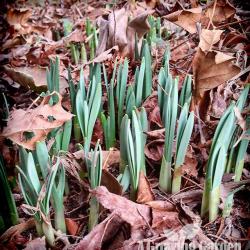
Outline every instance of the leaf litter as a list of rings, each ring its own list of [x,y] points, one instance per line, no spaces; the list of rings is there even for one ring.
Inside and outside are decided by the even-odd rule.
[[[147,111],[150,129],[146,133],[148,137],[145,149],[146,160],[150,170],[146,177],[141,171],[136,202],[129,201],[116,178],[120,157],[120,150],[103,151],[103,171],[102,186],[88,192],[89,184],[82,181],[80,174],[84,159],[83,150],[76,152],[76,143],[71,143],[72,153],[64,158],[74,191],[65,197],[68,201],[67,212],[72,211],[73,217],[65,219],[72,242],[78,242],[71,246],[76,249],[138,249],[142,244],[146,247],[148,241],[153,246],[160,244],[177,243],[182,246],[187,240],[194,246],[207,246],[219,239],[228,240],[237,237],[241,240],[249,235],[239,219],[239,210],[242,217],[248,218],[245,208],[247,203],[241,195],[242,191],[236,194],[235,205],[231,217],[227,218],[221,234],[215,239],[219,224],[219,220],[209,225],[198,216],[202,193],[201,188],[204,184],[204,170],[210,146],[208,142],[213,137],[214,129],[230,100],[237,100],[237,95],[249,78],[247,69],[248,63],[245,55],[249,54],[247,33],[245,31],[247,23],[241,23],[243,16],[237,16],[238,10],[235,6],[227,1],[218,0],[200,4],[196,1],[172,1],[173,3],[160,3],[156,1],[147,1],[133,5],[120,3],[110,10],[100,3],[92,1],[87,5],[83,3],[73,3],[69,7],[69,1],[64,1],[67,7],[58,5],[35,6],[34,8],[21,9],[13,6],[7,9],[6,20],[10,28],[2,33],[1,63],[4,69],[1,75],[8,83],[12,81],[21,85],[20,90],[24,87],[39,93],[46,90],[45,67],[49,65],[49,61],[57,55],[61,58],[60,81],[63,96],[67,90],[67,67],[73,68],[73,78],[79,81],[79,67],[72,64],[68,46],[71,43],[86,43],[85,21],[86,17],[97,21],[99,36],[97,52],[94,58],[84,65],[84,71],[89,72],[89,66],[94,62],[104,62],[110,73],[112,71],[115,55],[122,60],[127,55],[134,66],[135,34],[137,34],[139,46],[141,46],[142,38],[150,29],[148,15],[160,16],[163,22],[168,23],[168,40],[171,52],[170,71],[183,79],[187,73],[193,74],[193,83],[194,95],[191,109],[198,110],[197,119],[203,119],[200,124],[196,123],[191,144],[184,165],[179,169],[184,177],[183,190],[172,196],[161,191],[153,182],[151,178],[155,179],[163,152],[165,133],[158,108],[156,91],[152,93],[143,104]],[[72,118],[72,114],[63,109],[60,95],[59,102],[53,106],[48,105],[48,97],[35,104],[31,101],[35,107],[28,108],[20,101],[15,104],[16,108],[11,107],[10,119],[2,134],[17,144],[22,145],[28,149],[34,149],[36,142],[44,139],[53,128],[59,127]],[[101,222],[87,235],[85,226],[89,195],[96,197],[102,206],[100,214]],[[162,44],[156,42],[152,50],[156,67],[152,67],[155,75],[162,57]],[[232,181],[222,185],[221,209],[229,192],[236,187]],[[43,249],[45,241],[35,238],[26,245],[27,250],[38,246]],[[63,20],[66,16],[72,23],[72,29],[66,37],[63,33]],[[12,94],[8,85],[4,91],[9,99],[18,100],[18,87]],[[241,113],[235,108],[237,121],[244,131],[247,129]],[[244,179],[241,184],[249,185],[246,167],[243,172]],[[102,136],[99,124],[95,129],[95,140]],[[204,132],[207,142],[203,143],[200,137],[200,131]],[[133,69],[129,69],[129,79],[132,79]],[[23,228],[18,228],[18,233],[22,234]],[[249,188],[243,191],[249,195]],[[179,89],[181,89],[183,80],[181,79]],[[32,137],[27,139],[27,132]],[[7,238],[12,236],[10,230]],[[50,115],[55,119],[49,120]],[[24,225],[24,232],[28,229]],[[153,79],[155,85],[157,80]]]

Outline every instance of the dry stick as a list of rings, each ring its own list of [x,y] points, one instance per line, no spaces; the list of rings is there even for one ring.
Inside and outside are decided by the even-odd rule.
[[[240,20],[225,24],[218,26],[215,28],[219,29],[227,27],[231,25],[243,23],[249,21],[250,21],[250,18],[245,19],[241,20]]]
[[[208,24],[207,29],[209,29],[210,25],[211,23],[214,28],[214,25],[212,20],[214,16],[216,6],[217,2],[217,0],[214,1],[214,2],[212,15],[210,19]]]

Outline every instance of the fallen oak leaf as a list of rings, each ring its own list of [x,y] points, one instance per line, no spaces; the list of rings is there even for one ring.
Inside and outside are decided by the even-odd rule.
[[[109,192],[119,195],[123,194],[122,193],[122,187],[115,177],[108,171],[105,169],[102,170],[101,185],[106,187],[107,188]]]
[[[227,1],[223,0],[217,0],[216,2],[212,2],[207,8],[205,11],[205,16],[206,16],[211,20],[212,18],[212,22],[215,24],[218,24],[222,22],[226,21],[236,13],[236,11],[234,7]],[[214,7],[214,3],[216,3],[215,9]]]
[[[76,235],[79,227],[78,223],[73,220],[70,218],[65,218],[65,222],[67,230],[70,235]]]
[[[92,249],[96,250],[98,249],[102,249],[103,244],[111,239],[115,238],[116,235],[120,228],[124,227],[124,222],[118,214],[112,213],[105,220],[98,224],[92,229],[90,233],[85,236],[77,245],[78,246],[74,249],[77,250],[88,249]]]
[[[26,221],[11,227],[4,232],[0,237],[0,242],[2,242],[6,241],[11,238],[17,234],[20,234],[25,231],[34,227],[35,227],[35,222],[34,218],[32,218]]]
[[[55,93],[44,97],[40,105],[33,109],[29,109],[25,110],[21,109],[17,109],[11,112],[10,117],[7,124],[3,131],[2,136],[6,137],[10,139],[14,142],[28,149],[33,150],[35,147],[37,141],[41,141],[45,139],[48,133],[53,129],[61,126],[67,121],[71,120],[73,115],[67,112],[62,108],[61,103],[62,97],[58,93],[54,92]],[[50,107],[49,100],[54,95],[58,95],[58,102],[54,105]]]
[[[4,72],[14,81],[18,83],[22,86],[26,88],[31,89],[40,93],[47,90],[46,70],[45,68],[35,67],[20,67],[12,68],[7,66],[3,66]],[[63,92],[66,87],[68,87],[68,83],[67,82],[63,77],[60,77],[60,83],[59,88],[60,86],[60,92]]]
[[[28,20],[31,16],[32,15],[32,11],[29,9],[14,9],[12,8],[8,10],[6,20],[7,18],[7,22],[17,30],[19,30],[23,28],[25,28],[26,25]]]
[[[139,183],[138,187],[137,196],[136,202],[139,203],[144,204],[146,203],[154,200],[154,194],[151,187],[149,182],[143,171],[140,171],[139,179]]]
[[[223,32],[223,30],[214,30],[202,29],[200,37],[200,41],[198,46],[202,49],[203,52],[211,51],[212,50],[212,46],[217,43],[220,39],[221,35]]]
[[[193,59],[194,88],[194,97],[197,104],[202,98],[205,92],[214,88],[224,83],[229,80],[240,72],[240,68],[238,66],[234,65],[231,58],[228,60],[221,62],[217,64],[215,60],[217,53],[214,51],[208,52],[206,55],[199,47]]]
[[[103,52],[96,57],[91,61],[87,64],[98,63],[100,63],[109,59],[112,58],[113,55],[111,53],[113,50],[118,51],[118,46],[113,46],[113,47]]]
[[[197,8],[194,8],[185,10],[177,11],[163,17],[181,27],[186,30],[190,33],[193,34],[197,32],[196,23],[200,22],[202,10],[201,6]]]
[[[125,198],[115,194],[108,192],[107,188],[103,186],[99,186],[91,192],[96,198],[101,205],[105,208],[109,210],[113,213],[117,215],[124,221],[128,223],[131,227],[131,237],[134,239],[140,239],[145,233],[145,227],[147,227],[151,217],[150,214],[150,208],[145,205],[135,203]]]

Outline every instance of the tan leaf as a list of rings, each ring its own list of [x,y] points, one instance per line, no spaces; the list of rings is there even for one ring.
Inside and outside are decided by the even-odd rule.
[[[9,9],[7,13],[7,21],[10,25],[14,26],[14,28],[18,30],[24,26],[25,26],[29,18],[32,14],[32,11],[28,9]]]
[[[168,201],[156,200],[155,201],[151,201],[144,203],[149,206],[153,209],[161,210],[166,211],[176,211],[175,206],[176,205],[174,205]]]
[[[230,4],[229,5],[228,1],[222,0],[218,0],[216,3],[215,9],[213,3],[206,9],[205,14],[210,20],[212,17],[212,22],[215,24],[217,24],[225,21],[234,15],[236,12],[235,8]]]
[[[78,223],[73,220],[70,218],[65,218],[66,227],[69,234],[72,235],[76,235],[79,227]]]
[[[193,60],[194,87],[195,91],[194,94],[197,102],[202,97],[205,91],[210,90],[224,83],[229,80],[240,72],[240,68],[233,64],[232,59],[230,59],[221,63],[216,64],[215,58],[217,53],[213,51],[206,54],[199,48],[198,49]]]
[[[213,45],[217,43],[220,39],[220,37],[223,32],[223,30],[212,30],[202,29],[202,31],[200,37],[199,47],[201,48],[203,52],[207,51],[211,51]]]
[[[123,194],[122,193],[122,187],[115,177],[108,171],[104,169],[102,170],[101,185],[106,187],[109,191],[109,192],[119,195]]]
[[[153,218],[152,223],[152,229],[158,233],[158,234],[162,233],[167,229],[173,229],[181,226],[181,224],[178,217],[178,213],[176,212],[171,212],[162,210],[154,209],[152,211]]]
[[[129,55],[133,57],[134,55],[135,33],[137,33],[139,38],[139,44],[141,44],[142,37],[150,28],[147,17],[153,10],[146,10],[138,5],[136,5],[135,9],[131,10],[128,5],[120,9],[114,11],[110,13],[107,19],[101,18],[99,21],[100,31],[99,42],[99,46],[97,49],[97,56],[98,56],[105,51],[110,49],[114,47],[114,46],[118,46],[120,52],[123,57]]]
[[[113,47],[103,52],[96,57],[91,61],[90,60],[89,64],[94,63],[100,63],[106,60],[111,59],[113,55],[111,53],[113,50],[118,51],[118,46],[113,46]]]
[[[7,66],[4,66],[4,70],[7,75],[14,81],[18,83],[24,87],[29,89],[29,88],[33,90],[38,92],[42,92],[47,90],[46,70],[45,68],[37,67],[38,66],[32,67],[23,67],[11,68]],[[68,84],[64,77],[60,77],[60,92],[63,92],[66,87],[68,87]]]
[[[109,242],[110,244],[110,240],[114,240],[114,238],[117,238],[117,234],[122,230],[123,230],[124,222],[120,217],[119,215],[115,214],[111,214],[103,221],[94,227],[91,232],[84,237],[77,245],[78,246],[74,249],[76,250],[91,249],[102,249],[102,246],[106,243],[104,242]]]
[[[186,10],[178,11],[177,11],[166,16],[163,17],[167,19],[172,22],[173,22],[179,26],[186,30],[190,33],[193,34],[197,32],[196,25],[196,23],[200,21],[201,18],[202,8],[198,7],[199,8],[194,8]]]
[[[145,204],[146,202],[153,201],[154,199],[154,195],[151,187],[149,182],[147,178],[143,172],[144,171],[140,171],[139,182],[139,184],[137,194],[137,198],[136,202],[138,203]]]
[[[23,249],[26,250],[46,250],[46,244],[45,237],[41,238],[36,238],[28,242],[25,248]]]
[[[57,104],[50,106],[48,102],[51,96],[46,96],[38,107],[31,109],[24,110],[22,109],[18,109],[11,112],[7,127],[4,128],[2,135],[10,139],[14,142],[28,149],[33,150],[37,141],[44,140],[49,132],[53,129],[62,126],[65,122],[70,120],[73,115],[67,112],[62,108],[61,103],[61,97],[58,93],[59,99]],[[31,139],[26,138],[24,134],[25,132],[29,132],[33,133],[33,134]]]
[[[148,221],[149,223],[150,217],[150,209],[148,206],[140,204],[135,203],[125,198],[115,194],[108,192],[107,188],[103,186],[99,186],[94,190],[92,192],[93,194],[102,205],[104,207],[114,213],[118,215],[131,226],[131,230],[135,232],[142,230],[147,224]]]

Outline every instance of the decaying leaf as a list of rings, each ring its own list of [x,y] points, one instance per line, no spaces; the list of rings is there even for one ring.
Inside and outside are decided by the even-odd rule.
[[[28,20],[32,14],[32,11],[29,9],[9,9],[7,13],[7,20],[10,25],[15,26],[13,27],[17,30],[21,30],[19,29],[25,28],[26,24]]]
[[[114,165],[115,164],[119,164],[120,160],[120,151],[116,150],[112,150],[108,151],[102,151],[103,161],[103,168],[106,169],[110,166]],[[84,158],[84,151],[82,150],[80,150],[72,154],[74,155],[76,159],[81,160],[79,159],[83,160]]]
[[[144,204],[146,203],[154,200],[154,195],[149,182],[147,178],[143,172],[142,170],[140,173],[139,180],[139,184],[137,194],[137,198],[136,202],[139,203]]]
[[[59,99],[58,103],[50,107],[49,101],[52,95],[44,97],[44,98],[41,104],[37,107],[33,109],[26,109],[28,110],[18,109],[14,110],[10,115],[9,121],[2,134],[2,136],[6,137],[10,139],[14,142],[28,149],[33,150],[37,141],[41,141],[45,139],[48,133],[53,129],[62,126],[65,122],[70,120],[73,115],[67,112],[62,108],[61,103],[61,96],[58,94]]]
[[[108,15],[107,19],[103,18],[99,19],[100,32],[99,41],[99,45],[97,49],[97,57],[105,51],[109,50],[115,46],[118,46],[120,53],[124,56],[130,55],[132,58],[134,55],[135,34],[137,33],[140,45],[141,41],[144,34],[149,31],[150,27],[149,22],[148,24],[147,16],[152,13],[152,10],[146,10],[138,5],[135,10],[131,11],[129,5],[117,10],[115,10]]]
[[[122,187],[115,177],[108,171],[104,169],[103,169],[102,173],[101,184],[102,185],[106,187],[109,191],[109,192],[119,195],[123,194],[122,193]]]
[[[142,235],[145,228],[144,228],[147,223],[150,219],[150,209],[148,206],[140,204],[135,203],[125,198],[115,194],[108,192],[107,188],[103,186],[100,186],[93,190],[92,193],[102,205],[103,207],[120,216],[122,220],[127,222],[131,227],[131,238],[136,237],[136,238],[140,235]]]
[[[107,217],[104,221],[95,226],[93,230],[80,241],[75,249],[75,250],[90,249],[102,249],[103,244],[108,241],[118,237],[117,236],[119,233],[121,228],[124,227],[124,222],[119,215],[113,213]],[[124,236],[122,243],[126,239]]]
[[[70,218],[65,218],[65,222],[67,230],[70,235],[76,235],[79,227],[78,223],[73,220]]]
[[[113,46],[113,47],[105,51],[104,51],[91,61],[88,63],[100,63],[111,58],[112,58],[112,54],[111,53],[113,50],[116,51],[118,50],[118,46]]]
[[[217,53],[215,51],[209,52],[206,55],[199,47],[193,60],[194,87],[194,95],[197,101],[202,97],[205,91],[210,90],[224,83],[228,80],[235,76],[240,72],[240,68],[238,66],[234,65],[231,58],[225,61],[223,57],[222,62],[216,63],[216,57]],[[218,58],[217,61],[218,62]]]
[[[42,92],[47,90],[46,72],[46,68],[36,67],[21,67],[13,68],[6,66],[4,66],[4,72],[14,81],[18,83],[24,87],[29,89],[29,88],[33,90],[38,92]],[[68,84],[64,77],[60,77],[60,92],[63,92],[66,87],[68,87]]]
[[[147,158],[152,160],[156,162],[159,162],[161,160],[163,152],[164,146],[164,139],[159,139],[149,142],[145,147],[145,152],[144,152]]]
[[[217,43],[220,39],[220,37],[223,32],[223,30],[214,30],[202,29],[200,37],[200,41],[199,46],[202,50],[204,52],[210,51],[212,50],[212,46]]]
[[[29,241],[24,249],[25,250],[46,250],[46,244],[45,237],[41,237],[43,238],[36,238],[33,240]]]
[[[199,6],[198,8],[189,9],[185,10],[177,11],[166,16],[163,17],[172,22],[173,22],[184,29],[193,34],[197,32],[196,23],[200,22],[202,10]]]
[[[212,19],[213,24],[217,24],[225,21],[234,15],[236,12],[235,8],[226,0],[218,0],[217,2],[216,0],[216,5],[214,9],[214,2],[206,9],[205,14],[209,19]]]

